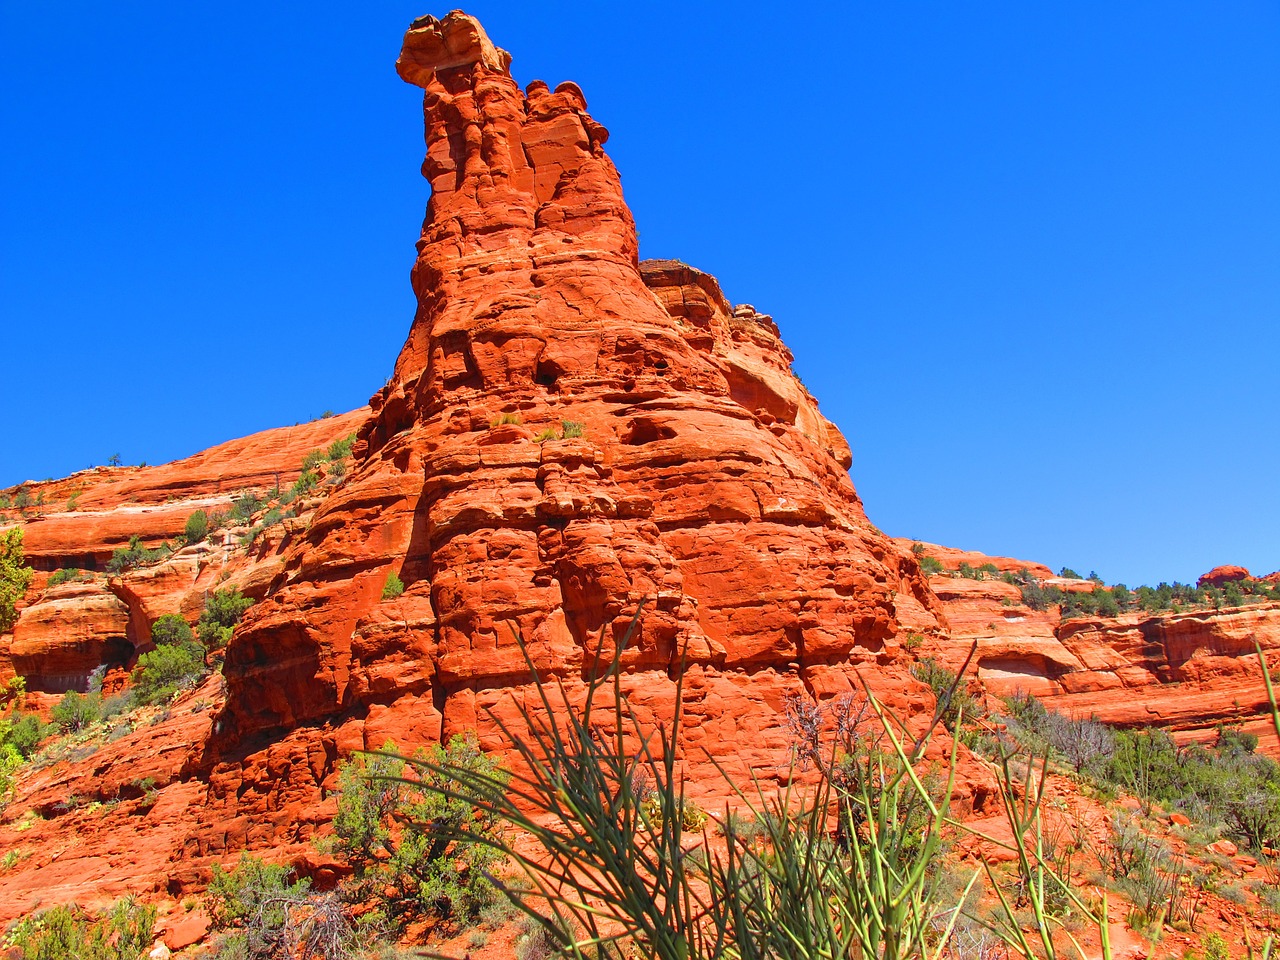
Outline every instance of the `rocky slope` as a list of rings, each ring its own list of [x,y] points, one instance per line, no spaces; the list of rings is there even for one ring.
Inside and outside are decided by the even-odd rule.
[[[940,602],[947,632],[935,636],[921,631],[917,653],[957,668],[971,645],[976,644],[975,675],[986,693],[999,697],[1017,692],[1035,694],[1050,708],[1072,716],[1096,718],[1117,726],[1159,725],[1184,737],[1210,738],[1219,722],[1237,723],[1260,736],[1262,750],[1280,754],[1271,724],[1268,702],[1254,643],[1263,647],[1273,668],[1280,663],[1280,602],[1259,603],[1232,609],[1194,609],[1156,613],[1129,612],[1116,617],[1080,617],[1064,620],[1056,604],[1038,612],[1025,604],[1019,587],[988,574],[980,580],[955,574],[962,562],[975,570],[989,563],[1002,573],[1030,572],[1042,585],[1083,592],[1094,590],[1094,582],[1056,577],[1042,565],[923,544],[924,553],[941,561],[946,569],[927,581]],[[1243,568],[1230,568],[1234,577],[1249,575]]]

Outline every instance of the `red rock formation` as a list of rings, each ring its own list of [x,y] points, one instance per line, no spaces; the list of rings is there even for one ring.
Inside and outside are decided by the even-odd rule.
[[[101,570],[115,549],[127,545],[131,537],[138,534],[149,547],[181,537],[188,517],[197,510],[225,509],[233,496],[247,489],[265,490],[295,482],[304,456],[356,431],[369,412],[364,409],[291,427],[277,428],[227,442],[173,463],[149,467],[97,467],[60,480],[25,484],[32,498],[46,501],[24,520],[24,551],[31,566],[47,573],[62,567]],[[0,530],[8,526],[0,518]]]
[[[208,861],[248,847],[299,852],[331,815],[336,762],[354,749],[395,740],[406,749],[468,727],[496,745],[490,712],[510,721],[531,680],[514,638],[520,634],[540,667],[561,675],[572,698],[598,638],[617,644],[642,601],[648,604],[627,659],[626,686],[637,714],[649,723],[671,718],[675,672],[685,665],[685,754],[693,794],[724,787],[708,756],[742,777],[790,777],[783,702],[806,691],[825,698],[854,690],[857,670],[902,713],[928,713],[932,696],[899,665],[898,624],[939,633],[938,604],[911,555],[870,525],[846,472],[850,449],[790,370],[790,357],[771,318],[728,303],[712,278],[674,260],[639,265],[635,230],[599,126],[575,84],[516,86],[504,55],[468,17],[416,21],[398,63],[401,76],[423,88],[431,198],[412,277],[419,308],[392,376],[360,430],[356,470],[310,516],[287,522],[246,552],[231,543],[183,550],[161,565],[109,580],[123,634],[135,654],[155,617],[174,610],[192,618],[206,589],[226,582],[261,598],[226,650],[225,687],[200,691],[211,723],[155,777],[161,798],[174,797],[166,852],[142,842],[85,870],[93,877],[108,869],[125,886],[197,887]],[[147,477],[112,473],[114,496],[85,489],[76,512],[31,523],[30,550],[40,568],[99,563],[131,534],[174,537],[200,497],[214,504],[324,444],[311,435],[295,444],[243,442],[232,456],[206,454]],[[100,789],[86,772],[63,771],[55,787],[27,784],[27,801],[39,804],[49,790],[78,794]],[[61,856],[67,872],[94,851],[55,851],[56,832],[30,862]],[[26,871],[0,878],[0,893],[32,890]],[[383,585],[394,570],[408,586],[402,597],[382,602]],[[112,811],[104,820],[124,830],[130,821]],[[187,499],[166,509],[162,501],[174,490]]]
[[[565,677],[572,692],[598,637],[616,644],[642,600],[648,605],[626,661],[641,714],[657,718],[670,708],[673,673],[684,658],[689,712],[688,758],[706,768],[701,746],[721,755],[729,742],[742,751],[729,766],[767,771],[787,762],[782,700],[807,688],[826,696],[853,689],[858,664],[904,708],[929,696],[894,660],[899,601],[928,629],[937,629],[934,600],[912,557],[869,524],[847,474],[849,448],[790,371],[790,358],[770,318],[728,304],[712,278],[675,261],[639,265],[634,228],[600,127],[574,84],[518,86],[474,20],[418,20],[405,40],[400,75],[423,88],[428,151],[423,170],[433,188],[413,276],[419,307],[390,383],[372,400],[373,414],[360,433],[358,470],[324,505],[226,651],[228,695],[207,770],[217,822],[198,834],[191,852],[219,854],[245,841],[239,818],[252,818],[265,839],[294,843],[307,818],[280,800],[280,763],[290,768],[289,792],[315,798],[342,753],[392,737],[405,746],[471,727],[495,745],[490,709],[506,717],[529,678],[515,641],[521,635],[538,665]],[[407,584],[402,598],[381,603],[382,586],[392,570]]]
[[[1197,587],[1202,588],[1208,586],[1220,587],[1229,582],[1252,579],[1247,568],[1235,565],[1221,565],[1200,576],[1197,581]]]
[[[412,276],[419,308],[390,380],[362,413],[236,442],[157,471],[94,475],[113,484],[85,488],[76,511],[29,524],[28,549],[43,570],[99,563],[130,536],[175,537],[196,505],[223,503],[236,489],[290,482],[304,453],[360,426],[356,468],[331,494],[245,549],[233,536],[113,580],[35,592],[8,647],[8,660],[50,689],[96,665],[136,653],[156,616],[175,611],[193,619],[207,589],[227,583],[259,598],[227,649],[224,675],[99,751],[91,763],[56,765],[23,783],[18,807],[50,813],[21,840],[12,813],[0,827],[0,845],[24,844],[24,860],[0,876],[0,920],[32,908],[39,897],[87,899],[132,890],[198,890],[210,864],[248,846],[322,867],[309,842],[333,815],[336,764],[353,750],[395,740],[403,749],[476,727],[485,746],[500,746],[492,716],[511,723],[531,681],[515,637],[523,636],[533,661],[577,698],[596,638],[616,645],[642,602],[646,605],[621,681],[641,722],[670,720],[677,671],[684,669],[684,755],[692,796],[723,793],[721,768],[742,781],[790,778],[785,700],[802,692],[826,699],[854,690],[860,677],[904,716],[930,713],[933,697],[907,673],[912,649],[956,666],[976,641],[978,676],[994,691],[1035,690],[1063,709],[1131,723],[1153,703],[1186,702],[1158,716],[1193,727],[1221,708],[1223,683],[1258,707],[1246,638],[1279,642],[1280,606],[1088,624],[1026,609],[1017,588],[998,579],[922,578],[909,541],[891,541],[868,522],[848,475],[850,449],[793,374],[776,325],[749,306],[732,307],[711,277],[676,261],[638,263],[635,231],[600,127],[575,84],[516,86],[506,56],[469,17],[416,20],[397,64],[402,77],[423,89],[431,199]],[[949,568],[964,563],[1051,579],[1047,567],[924,545]],[[71,797],[121,802],[92,816],[67,801]],[[383,585],[394,570],[408,589],[384,602]],[[981,804],[981,787],[966,779],[961,806]],[[55,624],[79,624],[61,646]],[[50,489],[69,497],[75,477]]]
[[[474,20],[453,15],[414,24],[398,64],[402,76],[423,87],[428,154],[422,170],[434,187],[412,277],[420,306],[391,381],[373,401],[374,414],[360,433],[361,470],[318,514],[305,544],[297,546],[270,602],[261,606],[228,652],[228,731],[239,738],[429,693],[434,710],[457,708],[470,723],[473,690],[520,681],[525,671],[513,644],[517,629],[542,663],[564,673],[581,670],[584,650],[602,628],[616,641],[642,598],[651,600],[631,664],[665,672],[681,655],[716,668],[795,668],[873,657],[895,633],[893,593],[902,588],[929,599],[911,560],[869,525],[847,475],[848,449],[789,371],[789,358],[771,321],[748,309],[731,310],[712,279],[678,263],[637,264],[634,227],[614,168],[602,149],[607,136],[575,86],[532,83],[523,94]],[[382,582],[396,568],[409,589],[392,608],[378,604]]]

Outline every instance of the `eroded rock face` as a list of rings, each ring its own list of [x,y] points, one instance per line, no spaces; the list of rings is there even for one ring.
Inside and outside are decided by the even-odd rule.
[[[1269,714],[1269,707],[1255,644],[1275,663],[1280,657],[1280,603],[1264,603],[1232,608],[1156,613],[1131,612],[1112,618],[1088,617],[1062,621],[1057,605],[1037,612],[1024,605],[1019,588],[996,578],[968,579],[945,574],[929,577],[930,586],[941,603],[945,634],[920,634],[919,652],[955,669],[975,643],[974,673],[985,692],[995,697],[1027,692],[1040,698],[1048,707],[1077,718],[1094,716],[1106,723],[1129,727],[1157,725],[1185,738],[1211,738],[1218,722],[1237,722],[1260,736],[1260,750],[1280,755]],[[1048,569],[1023,562],[928,546],[929,555],[961,557],[975,569],[989,562],[1003,570],[1031,570],[1041,583],[1070,589],[1072,584],[1093,583],[1039,575]]]
[[[933,602],[912,558],[869,524],[847,474],[849,448],[789,370],[790,358],[770,318],[728,304],[712,278],[675,261],[638,264],[635,232],[616,171],[603,149],[607,136],[574,84],[517,86],[502,55],[473,20],[453,14],[414,23],[399,62],[400,75],[423,89],[428,153],[422,169],[433,189],[413,274],[419,309],[390,383],[372,400],[373,414],[360,433],[358,473],[319,512],[304,543],[291,553],[270,601],[258,607],[229,649],[225,750],[256,734],[391,706],[407,695],[426,698],[448,727],[454,703],[468,723],[474,691],[523,682],[527,672],[514,640],[521,635],[539,664],[564,675],[578,674],[596,638],[618,642],[641,601],[649,603],[627,662],[634,669],[671,672],[681,656],[715,670],[783,669],[874,661],[896,634],[895,593],[904,592],[927,609]],[[380,604],[382,584],[395,569],[408,588],[396,603]]]
[[[17,622],[7,651],[0,651],[0,658],[8,661],[6,673],[25,677],[28,691],[49,693],[86,690],[91,673],[100,667],[121,666],[133,659],[135,636],[130,624],[129,609],[99,580],[82,583],[67,583],[46,590],[39,600],[25,609]]]

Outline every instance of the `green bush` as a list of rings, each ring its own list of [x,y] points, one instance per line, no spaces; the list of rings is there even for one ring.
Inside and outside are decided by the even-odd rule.
[[[1163,730],[1113,730],[1094,720],[1074,720],[1049,712],[1032,696],[1020,696],[1005,700],[1008,732],[1034,753],[1051,752],[1103,787],[1124,789],[1146,802],[1184,811],[1191,818],[1222,823],[1236,840],[1256,850],[1280,844],[1280,764],[1255,752],[1257,737],[1227,726],[1219,727],[1217,742],[1210,746],[1194,742],[1180,746]]]
[[[75,732],[84,729],[101,718],[101,696],[95,693],[83,695],[75,691],[68,691],[58,703],[51,709],[50,716],[53,723],[65,733]]]
[[[0,746],[11,746],[21,758],[28,759],[34,754],[40,742],[47,736],[49,729],[36,714],[16,713],[6,717],[0,717]]]
[[[342,460],[351,455],[352,449],[357,436],[353,432],[352,434],[334,441],[329,447],[327,451],[327,459],[332,462]]]
[[[272,960],[295,956],[309,960],[353,960],[364,956],[368,938],[352,922],[350,914],[336,895],[312,893],[308,879],[297,880],[289,867],[268,864],[243,852],[237,866],[229,872],[216,864],[205,896],[213,929],[224,932],[217,942],[218,960]]]
[[[107,573],[112,574],[119,574],[136,567],[155,563],[172,553],[172,548],[167,542],[160,547],[152,549],[146,548],[143,544],[140,536],[135,534],[130,538],[129,546],[115,549],[107,565]]]
[[[266,500],[258,497],[251,492],[245,492],[232,500],[229,518],[238,525],[248,523],[256,513],[266,505]]]
[[[209,516],[204,510],[198,510],[189,516],[184,529],[184,537],[188,545],[203,542],[209,533]]]
[[[415,757],[411,767],[404,759],[386,756],[359,757],[340,767],[338,809],[334,822],[333,850],[353,870],[343,895],[354,902],[378,902],[388,922],[397,930],[414,917],[431,916],[462,922],[473,921],[496,894],[487,872],[502,858],[489,844],[496,839],[498,824],[495,816],[479,812],[472,804],[449,795],[450,777],[437,768],[446,767],[499,785],[508,780],[495,761],[481,752],[474,740],[455,736],[446,747],[435,745]],[[383,751],[394,751],[394,744],[387,743]]]
[[[919,562],[922,573],[926,576],[932,576],[940,574],[944,571],[943,564],[936,558],[929,555],[924,555],[920,557]]]
[[[59,906],[21,920],[9,934],[8,942],[20,960],[140,960],[152,946],[156,908],[139,904],[132,897],[116,901],[107,912],[96,918],[89,917],[78,907]]]
[[[16,604],[25,594],[34,576],[34,570],[25,564],[25,557],[23,549],[23,530],[19,527],[0,533],[0,632],[8,632],[17,620]]]
[[[402,595],[405,589],[405,585],[396,571],[390,571],[386,579],[381,595],[381,600],[395,599]]]
[[[53,573],[47,582],[47,586],[56,586],[64,583],[81,581],[91,579],[91,574],[84,570],[76,568],[60,568]]]
[[[139,657],[131,676],[133,701],[138,704],[156,704],[166,702],[179,692],[192,687],[204,676],[206,669],[203,647],[195,643],[163,644]]]
[[[218,650],[228,643],[236,625],[240,622],[245,612],[254,603],[251,598],[243,596],[237,588],[210,593],[196,626],[196,632],[199,642],[208,650]]]
[[[577,438],[582,438],[585,434],[585,429],[582,423],[566,420],[562,421],[562,438],[566,439]]]
[[[956,675],[931,658],[924,658],[911,667],[912,676],[928,685],[937,699],[937,709],[940,720],[947,729],[954,732],[962,713],[964,718],[975,719],[981,711],[977,700],[967,692],[965,685]]]
[[[305,894],[309,887],[309,880],[293,881],[294,873],[288,866],[268,864],[259,858],[243,852],[234,870],[227,871],[217,864],[213,864],[211,881],[206,891],[211,926],[219,930],[244,926],[255,915],[271,908],[272,901],[298,894]]]
[[[312,491],[319,484],[320,476],[313,469],[305,469],[294,484],[281,500],[285,503],[290,503]]]
[[[35,751],[39,743],[47,733],[47,728],[36,716],[29,714],[12,714],[7,717],[0,717],[0,806],[4,803],[12,786],[15,773]]]
[[[279,506],[276,506],[267,511],[262,520],[242,539],[242,543],[254,543],[260,535],[268,529],[279,524],[285,519],[296,515],[292,509],[286,510]]]
[[[182,617],[172,614],[167,614],[158,618],[152,626],[151,631],[151,640],[157,646],[168,644],[188,644],[193,642],[195,638],[191,628]]]

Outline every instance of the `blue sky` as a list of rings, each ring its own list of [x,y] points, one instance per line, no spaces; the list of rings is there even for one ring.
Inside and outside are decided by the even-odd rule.
[[[1097,572],[1110,581],[1190,580],[1219,562],[1280,569],[1280,404],[1280,7],[1266,2],[816,4],[545,4],[479,2],[467,8],[513,56],[517,80],[578,81],[602,124],[640,230],[643,256],[681,258],[718,276],[729,298],[773,314],[796,356],[796,368],[854,449],[853,477],[873,521],[889,533]],[[392,71],[401,35],[421,4],[230,3],[0,5],[0,177],[0,304],[9,441],[0,447],[0,485],[66,474],[119,453],[126,462],[164,462],[238,435],[361,405],[386,380],[413,315],[408,273],[429,188],[417,172],[422,154],[420,96]]]

